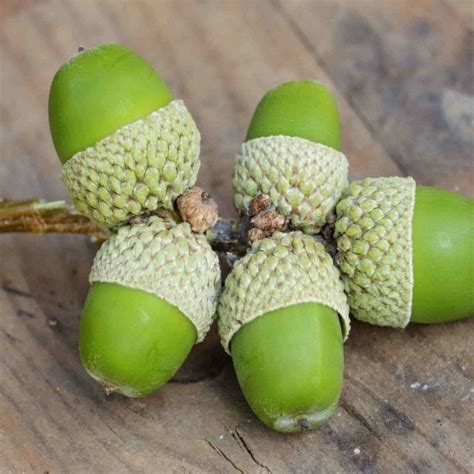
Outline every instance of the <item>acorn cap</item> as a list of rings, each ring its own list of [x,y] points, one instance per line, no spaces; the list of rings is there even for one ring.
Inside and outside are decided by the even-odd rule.
[[[197,342],[202,342],[212,323],[216,310],[217,300],[220,289],[220,270],[218,258],[212,250],[204,236],[193,234],[188,223],[178,224],[153,216],[144,223],[120,228],[117,234],[103,244],[96,255],[89,279],[90,283],[97,282],[116,283],[130,288],[139,289],[157,296],[175,306],[195,325],[197,332]]]
[[[308,233],[317,233],[328,222],[336,204],[348,182],[348,163],[344,154],[332,148],[298,137],[280,135],[257,138],[244,143],[236,157],[233,174],[234,202],[237,209],[241,211],[248,211],[252,199],[259,194],[269,195],[275,210],[288,219],[292,227]]]
[[[350,327],[349,310],[338,272],[330,256],[325,250],[323,245],[312,237],[298,231],[289,233],[276,232],[272,237],[255,242],[247,255],[237,262],[227,279],[218,307],[218,328],[223,347],[230,354],[229,344],[234,334],[245,324],[271,311],[301,303],[320,303],[338,312],[343,322],[345,338],[347,339]]]
[[[72,200],[77,209],[95,222],[113,228],[126,221],[129,217],[155,210],[159,207],[172,209],[174,200],[187,189],[195,184],[199,168],[200,134],[189,112],[182,101],[174,100],[169,104],[152,113],[146,117],[120,128],[91,147],[77,153],[63,165],[62,178]]]
[[[358,319],[377,325],[403,328],[410,322],[413,286],[412,223],[414,209],[416,184],[412,178],[390,177],[388,178],[369,178],[351,183],[336,209],[335,237],[337,241],[336,263],[341,271],[352,314]]]

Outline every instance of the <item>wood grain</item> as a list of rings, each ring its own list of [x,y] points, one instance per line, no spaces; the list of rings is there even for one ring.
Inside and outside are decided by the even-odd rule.
[[[473,32],[468,29],[445,3],[430,0],[369,2],[364,0],[356,2],[335,1],[327,2],[288,2],[281,7],[296,32],[344,95],[349,98],[351,106],[376,139],[382,142],[387,152],[405,174],[412,175],[419,183],[449,187],[470,195],[474,195],[474,179],[472,153],[474,141],[474,84],[472,80],[473,50]]]
[[[466,20],[467,2],[389,1],[197,1],[45,0],[2,3],[0,11],[0,195],[18,199],[33,196],[62,200],[66,195],[58,178],[60,167],[50,140],[47,119],[47,93],[52,76],[61,63],[81,45],[90,46],[107,41],[121,42],[143,54],[167,80],[177,97],[184,98],[204,135],[200,184],[214,193],[223,215],[232,216],[230,176],[233,158],[257,101],[267,89],[285,80],[310,77],[323,81],[334,91],[341,111],[345,151],[351,163],[351,177],[410,174],[423,183],[444,185],[474,196],[472,152],[472,30]],[[376,328],[356,322],[346,349],[346,380],[341,403],[333,419],[319,430],[299,435],[281,435],[264,428],[252,414],[238,388],[230,359],[222,352],[215,331],[195,349],[175,379],[154,396],[138,400],[106,396],[81,368],[77,350],[78,324],[95,246],[83,237],[2,235],[0,239],[0,472],[425,472],[472,472],[474,465],[472,441],[474,437],[472,332],[474,320],[433,327],[411,326],[405,331]]]

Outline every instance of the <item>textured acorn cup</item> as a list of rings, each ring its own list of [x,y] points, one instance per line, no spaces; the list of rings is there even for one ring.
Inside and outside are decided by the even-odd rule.
[[[269,92],[262,98],[255,111],[250,124],[246,140],[236,157],[233,176],[234,202],[237,209],[242,212],[247,212],[251,201],[258,194],[269,195],[275,210],[288,219],[292,227],[310,233],[317,233],[333,214],[335,206],[347,184],[348,164],[346,158],[340,151],[340,125],[336,104],[331,94],[322,84],[312,81],[296,81],[282,84]]]
[[[474,315],[474,201],[451,191],[431,187],[417,186],[412,178],[369,178],[351,183],[337,207],[337,220],[335,226],[338,252],[336,256],[336,262],[341,270],[352,314],[357,318],[378,325],[397,327],[405,327],[410,321],[421,323],[439,323],[465,318]]]
[[[96,256],[90,276],[91,287],[85,303],[80,326],[80,350],[82,362],[87,372],[109,392],[115,391],[130,397],[138,397],[147,395],[158,389],[174,375],[186,358],[194,343],[202,341],[213,321],[220,289],[220,270],[217,256],[211,249],[204,236],[193,234],[188,223],[177,224],[152,216],[146,223],[121,227],[116,235],[103,244]]]
[[[313,428],[328,419],[336,407],[341,391],[343,375],[343,339],[349,331],[348,306],[338,272],[324,246],[313,238],[300,232],[284,233],[276,232],[272,237],[255,242],[247,255],[237,262],[227,279],[218,307],[218,327],[222,343],[227,352],[231,353],[236,374],[245,398],[254,412],[268,426],[280,432],[293,432]]]
[[[182,101],[174,100],[167,86],[150,65],[141,57],[121,45],[108,44],[79,52],[65,63],[56,74],[51,85],[49,100],[49,119],[52,138],[59,157],[63,165],[62,178],[76,208],[97,223],[110,227],[116,227],[132,216],[153,211],[160,207],[171,209],[176,198],[195,183],[199,167],[200,133]]]

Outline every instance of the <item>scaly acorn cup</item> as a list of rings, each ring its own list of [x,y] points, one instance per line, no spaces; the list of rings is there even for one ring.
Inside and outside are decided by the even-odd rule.
[[[213,321],[220,289],[220,269],[217,257],[203,235],[193,234],[188,223],[177,224],[152,216],[144,223],[121,227],[113,237],[104,243],[97,253],[90,276],[91,287],[85,303],[80,325],[80,352],[82,362],[87,372],[109,392],[115,391],[130,397],[138,397],[147,395],[158,389],[172,377],[186,358],[194,343],[202,341]]]
[[[347,338],[350,326],[347,303],[339,273],[323,245],[311,236],[296,231],[289,233],[276,232],[272,237],[256,241],[247,255],[237,262],[227,279],[218,307],[218,328],[224,348],[232,357],[236,374],[245,398],[254,412],[268,426],[280,432],[292,432],[312,428],[328,419],[336,407],[341,391],[343,375],[343,339]]]
[[[255,111],[250,124],[246,140],[236,157],[233,174],[234,202],[237,209],[242,212],[248,211],[251,200],[259,194],[269,195],[275,210],[287,219],[293,228],[302,230],[307,233],[317,233],[333,214],[335,206],[347,184],[348,163],[345,157],[340,151],[340,125],[336,104],[331,94],[323,85],[313,81],[296,81],[282,84],[269,92],[262,98]]]
[[[337,220],[335,224],[335,235],[337,242],[336,262],[341,271],[352,314],[359,319],[377,325],[404,328],[410,321],[421,323],[440,323],[464,318],[474,315],[474,201],[451,191],[432,187],[418,186],[412,178],[391,177],[387,178],[369,178],[351,183],[337,207]]]
[[[149,64],[135,53],[119,45],[107,44],[94,48],[80,51],[63,65],[54,77],[49,96],[49,119],[52,138],[59,157],[63,165],[62,178],[76,208],[95,222],[113,228],[127,221],[129,217],[153,211],[160,207],[172,209],[174,199],[195,184],[199,167],[200,134],[191,116],[182,101],[174,100],[167,86]]]

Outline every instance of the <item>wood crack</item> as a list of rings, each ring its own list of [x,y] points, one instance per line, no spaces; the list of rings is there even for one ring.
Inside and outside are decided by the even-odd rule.
[[[11,294],[25,298],[31,299],[35,298],[33,295],[28,292],[9,285],[8,283],[4,283],[0,288],[0,289],[6,293]]]
[[[18,340],[17,338],[4,329],[2,328],[0,328],[0,332],[6,336],[9,341],[13,344],[15,344]]]
[[[353,406],[342,400],[338,403],[346,412],[350,416],[356,420],[369,432],[379,439],[381,438],[380,434],[376,430],[367,420],[364,416],[359,413]]]
[[[66,306],[63,304],[48,297],[37,294],[33,294],[25,290],[20,289],[14,286],[8,281],[4,281],[0,287],[0,292],[2,291],[10,295],[17,296],[23,298],[29,299],[33,299],[51,304],[55,306],[61,310],[66,310]]]
[[[233,431],[227,428],[229,432],[236,441],[241,448],[246,451],[255,464],[256,464],[270,474],[272,471],[266,465],[257,460],[253,452],[249,447],[242,434],[239,431],[237,426]]]
[[[35,317],[33,313],[29,311],[25,310],[21,308],[16,309],[16,311],[17,317],[28,317],[26,318],[32,319]]]
[[[219,456],[223,458],[230,464],[231,464],[234,469],[239,472],[243,474],[244,474],[244,471],[237,466],[225,453],[225,452],[218,447],[213,444],[212,442],[207,439],[205,439],[206,443],[210,446],[212,450],[216,452]]]
[[[375,400],[386,414],[385,420],[383,420],[388,429],[399,435],[406,435],[407,432],[414,431],[420,435],[432,448],[442,456],[457,469],[461,472],[466,472],[462,466],[452,457],[445,451],[441,451],[438,445],[434,443],[424,431],[423,431],[414,423],[405,414],[386,402],[372,389],[363,382],[347,373],[345,374],[346,379],[362,388],[365,391]],[[401,427],[401,429],[397,429],[397,425]]]

